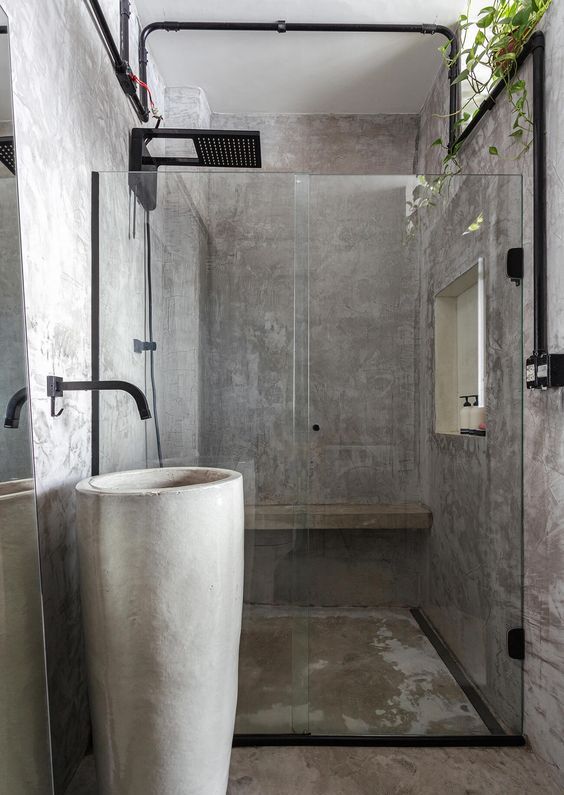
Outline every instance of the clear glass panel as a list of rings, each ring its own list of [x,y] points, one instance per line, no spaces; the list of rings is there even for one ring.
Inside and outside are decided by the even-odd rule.
[[[16,172],[16,157],[11,102],[12,94],[8,18],[0,8],[0,183],[0,403],[2,414],[0,426],[0,792],[12,795],[50,795],[53,791],[41,577],[30,416],[26,334]]]
[[[309,662],[310,731],[314,734],[362,734],[469,735],[521,731],[521,664],[507,657],[506,630],[521,624],[522,291],[505,276],[507,249],[521,246],[521,177],[456,176],[444,182],[410,176],[314,176],[310,177],[309,246],[310,451],[309,456],[310,597]],[[469,393],[472,417],[461,434],[459,395]]]
[[[162,463],[233,467],[244,473],[246,510],[245,612],[241,645],[237,733],[469,735],[521,731],[521,663],[507,658],[506,630],[521,625],[522,294],[504,275],[507,249],[521,245],[521,178],[457,176],[442,184],[412,176],[344,176],[164,171],[157,175],[100,174],[100,377],[127,379],[144,387],[157,412]],[[129,396],[100,395],[100,471],[159,465],[156,422],[140,423]],[[156,350],[135,351],[133,339],[156,344]],[[143,211],[153,195],[156,209]]]
[[[0,489],[0,791],[21,795],[46,795],[52,792],[51,764],[43,620],[35,488],[32,458],[30,419],[26,396],[17,425],[1,428]],[[23,389],[28,389],[28,380],[16,180],[0,165],[0,239],[1,243],[0,274],[0,403],[5,417],[9,414],[9,401]]]
[[[145,387],[158,423],[163,465],[224,466],[243,472],[246,504],[245,601],[240,660],[240,685],[236,731],[248,733],[301,733],[307,730],[307,605],[303,597],[302,567],[308,561],[304,513],[307,464],[299,460],[307,453],[307,434],[303,416],[307,409],[307,350],[297,351],[303,339],[295,281],[303,279],[302,255],[307,252],[307,224],[302,223],[308,195],[297,199],[293,174],[161,172],[155,184],[153,175],[100,174],[100,347],[101,379],[124,378]],[[159,465],[156,422],[140,423],[129,395],[100,394],[100,471]],[[135,352],[133,339],[156,343],[156,351]],[[147,204],[156,184],[156,208],[146,213],[138,199]],[[124,439],[123,449],[116,449],[115,437]],[[115,217],[124,219],[120,228],[115,229]]]

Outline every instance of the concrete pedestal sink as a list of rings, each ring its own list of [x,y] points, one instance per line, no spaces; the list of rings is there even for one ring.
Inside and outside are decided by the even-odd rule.
[[[89,478],[78,484],[78,541],[80,560],[82,604],[99,795],[226,795],[237,694],[237,670],[242,607],[244,518],[242,476],[230,470],[189,467],[131,471]]]

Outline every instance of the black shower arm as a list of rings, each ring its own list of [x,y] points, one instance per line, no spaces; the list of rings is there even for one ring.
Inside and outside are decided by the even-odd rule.
[[[416,33],[424,35],[442,35],[450,42],[449,59],[451,66],[448,73],[450,89],[449,118],[449,147],[452,148],[456,137],[457,122],[459,110],[459,85],[456,81],[460,71],[459,58],[459,46],[457,34],[446,26],[431,24],[351,24],[329,23],[288,23],[282,19],[275,22],[259,23],[216,22],[189,22],[167,21],[150,23],[142,29],[139,39],[139,62],[140,78],[143,83],[147,83],[147,67],[148,61],[147,40],[150,34],[156,31],[172,32],[206,30],[211,31],[261,31],[282,33],[291,32],[310,32],[405,33]],[[145,121],[149,119],[146,90],[141,85],[140,90],[141,104],[146,115]],[[122,17],[125,25],[126,18]]]
[[[151,414],[145,394],[136,386],[130,382],[118,380],[90,381],[65,381],[61,378],[56,376],[47,376],[47,396],[51,398],[51,416],[59,416],[62,410],[57,413],[55,411],[55,399],[63,396],[65,391],[123,391],[131,395],[136,403],[140,419],[147,420],[151,418]]]

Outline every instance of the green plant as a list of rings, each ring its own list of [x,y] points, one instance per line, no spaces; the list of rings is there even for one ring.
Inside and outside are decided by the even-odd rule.
[[[522,156],[529,148],[532,142],[532,125],[526,81],[516,74],[515,65],[525,45],[551,4],[553,0],[494,0],[472,15],[469,4],[467,13],[460,16],[458,27],[461,44],[460,51],[456,58],[461,71],[455,82],[463,85],[462,109],[455,125],[458,132],[467,125],[478,111],[481,103],[499,82],[505,83],[505,92],[512,109],[512,126],[509,136],[517,147],[516,158]],[[445,149],[443,164],[445,172],[460,170],[457,147],[450,151],[441,137],[432,143]],[[455,63],[448,55],[450,42],[440,49],[449,68]],[[488,146],[489,153],[494,156],[499,155],[499,147],[491,142]]]
[[[482,103],[500,81],[505,84],[505,93],[512,109],[512,126],[508,136],[516,149],[515,158],[519,158],[530,148],[532,141],[532,124],[526,80],[516,74],[515,65],[527,42],[551,4],[553,0],[491,0],[490,4],[471,14],[471,1],[466,12],[459,17],[458,28],[461,45],[456,59],[450,59],[450,41],[440,49],[448,69],[458,62],[459,74],[455,81],[462,85],[462,106],[455,123],[455,130],[459,133],[473,118]],[[443,138],[437,138],[431,146],[443,148],[442,174],[431,178],[422,177],[411,201],[407,202],[407,238],[413,239],[422,209],[435,206],[439,197],[448,186],[451,178],[462,171],[458,155],[459,144],[450,148]],[[484,220],[482,214],[468,228],[465,234],[478,231]],[[494,143],[488,142],[488,152],[493,156],[499,156],[499,147]]]

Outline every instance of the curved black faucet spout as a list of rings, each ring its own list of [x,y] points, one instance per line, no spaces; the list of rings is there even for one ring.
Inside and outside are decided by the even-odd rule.
[[[4,423],[4,427],[15,429],[19,427],[19,422],[21,410],[27,399],[27,388],[24,387],[14,393],[8,402],[6,409]]]
[[[151,418],[151,413],[149,409],[147,398],[139,388],[130,382],[118,380],[98,381],[65,381],[61,378],[56,376],[49,376],[47,379],[47,395],[51,398],[52,404],[52,408],[51,412],[52,416],[59,416],[55,411],[55,398],[62,397],[65,391],[111,391],[116,390],[126,392],[132,396],[136,403],[140,419],[147,420]]]

